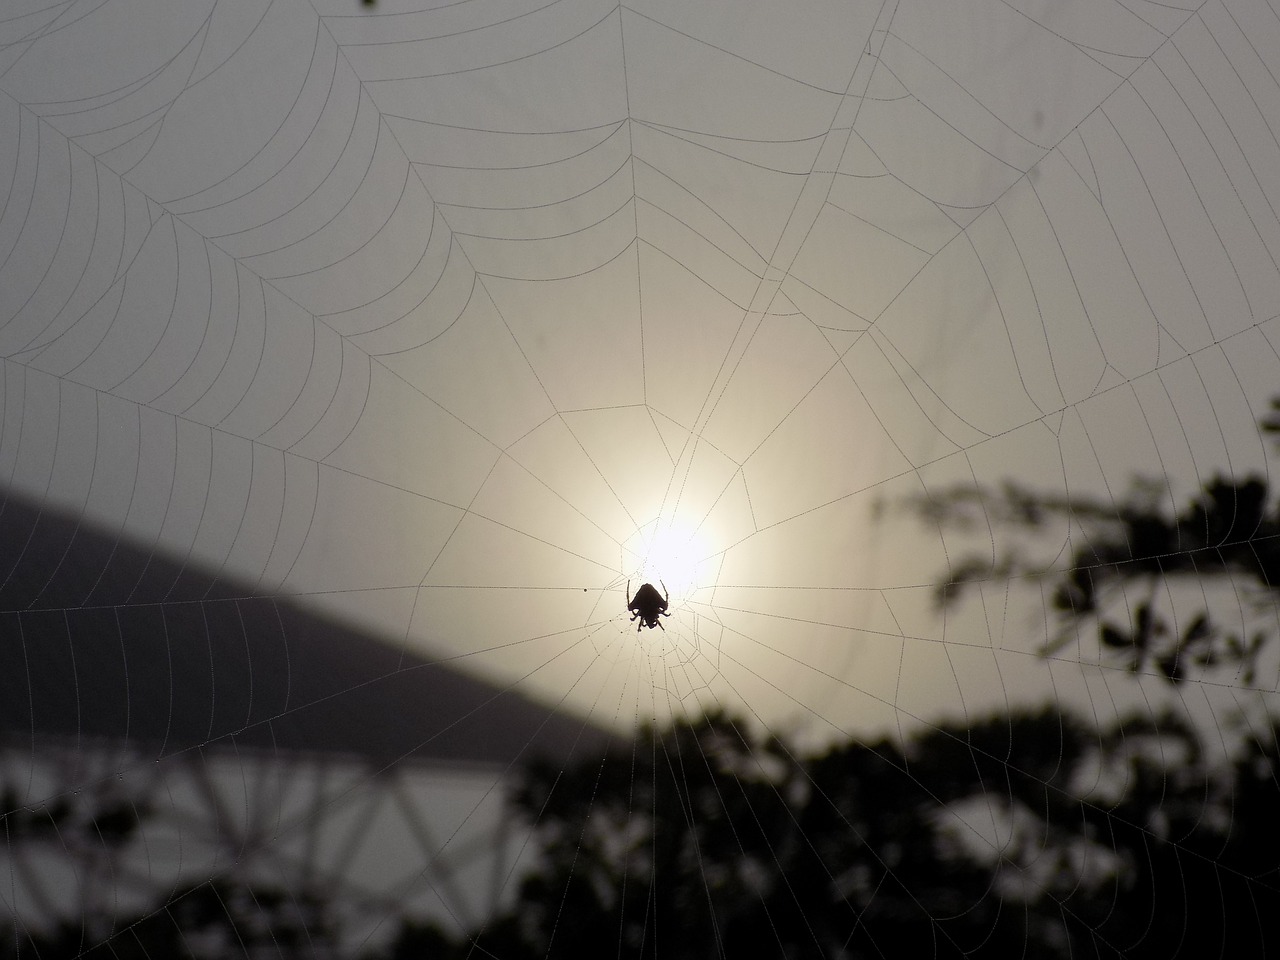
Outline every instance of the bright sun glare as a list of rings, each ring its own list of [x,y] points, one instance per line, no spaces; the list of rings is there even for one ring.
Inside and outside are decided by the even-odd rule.
[[[703,533],[680,521],[657,518],[640,528],[623,546],[623,569],[632,580],[632,591],[647,581],[659,587],[665,583],[673,605],[679,600],[688,599],[698,588],[712,585],[717,558],[713,556],[709,540]]]

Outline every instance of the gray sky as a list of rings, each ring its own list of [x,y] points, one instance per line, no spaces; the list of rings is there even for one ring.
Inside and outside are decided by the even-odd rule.
[[[1032,656],[1039,614],[987,590],[988,605],[944,622],[927,604],[931,584],[965,546],[894,515],[875,519],[876,502],[1015,476],[1048,491],[1121,495],[1134,471],[1167,476],[1178,503],[1215,472],[1267,469],[1255,422],[1279,382],[1280,86],[1264,51],[1280,49],[1280,18],[1263,0],[1214,0],[1194,8],[1145,2],[649,2],[468,0],[464,3],[116,0],[16,8],[0,24],[0,373],[0,479],[9,486],[271,593],[304,595],[308,604],[611,724],[651,718],[701,702],[743,702],[766,722],[852,730],[1003,702],[1045,689],[1049,670]],[[673,590],[667,631],[636,634],[624,611],[626,585],[661,576]],[[1107,674],[1067,658],[1050,677],[1063,699],[1110,703]]]

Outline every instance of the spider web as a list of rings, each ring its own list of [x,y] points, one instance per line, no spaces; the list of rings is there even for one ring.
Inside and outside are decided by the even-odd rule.
[[[477,0],[428,5],[280,0],[172,4],[114,2],[26,3],[0,20],[0,377],[0,467],[11,534],[4,543],[5,864],[0,890],[18,945],[65,922],[84,929],[80,949],[123,946],[131,917],[181,914],[201,888],[260,920],[278,950],[292,950],[271,904],[233,905],[217,877],[291,890],[295,933],[317,950],[337,923],[342,956],[385,945],[402,917],[429,917],[456,935],[482,927],[538,862],[539,825],[509,823],[503,798],[545,733],[558,770],[658,750],[645,733],[719,708],[798,753],[940,733],[1002,711],[1058,706],[1106,728],[1120,717],[1185,718],[1224,757],[1275,713],[1276,667],[1206,670],[1179,684],[1110,661],[1087,643],[1051,644],[1055,614],[1037,575],[995,566],[961,605],[937,608],[936,589],[975,548],[997,561],[1013,537],[993,516],[960,530],[893,508],[1014,482],[1051,500],[1121,506],[1139,476],[1171,514],[1219,475],[1271,477],[1260,420],[1280,378],[1280,83],[1265,54],[1280,45],[1280,17],[1262,0],[1180,6],[1148,2],[812,4],[801,14],[764,5]],[[1054,885],[1027,843],[1018,791],[985,780],[982,803],[947,800],[926,769],[905,773],[950,840],[1001,867],[968,901],[1014,905]],[[1176,620],[1202,608],[1248,632],[1276,617],[1247,581],[1227,577],[1164,597]],[[625,593],[661,577],[673,590],[664,630],[636,633]],[[1082,534],[1071,513],[1034,542],[1048,569],[1068,567]],[[721,795],[717,818],[746,832],[765,801],[733,806]],[[1053,776],[996,756],[1006,775],[1067,792]],[[1102,876],[1114,876],[1121,842],[1093,837]],[[113,841],[90,806],[138,821]],[[672,768],[726,762],[702,741]],[[709,888],[719,853],[698,847],[694,867]],[[407,723],[417,696],[437,704],[426,728]],[[542,709],[532,730],[504,708],[514,700]],[[917,900],[925,926],[945,931],[941,910]],[[873,845],[868,856],[894,880],[894,855]],[[1174,784],[1195,765],[1166,759],[1162,776]],[[327,916],[306,898],[317,889],[340,904]]]

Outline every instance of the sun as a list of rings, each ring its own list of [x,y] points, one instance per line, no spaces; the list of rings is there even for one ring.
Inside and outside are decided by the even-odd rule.
[[[640,527],[623,545],[622,570],[632,581],[633,590],[645,581],[657,585],[665,584],[673,605],[679,600],[688,600],[698,589],[713,585],[718,559],[708,537],[701,531],[679,520],[659,517]]]

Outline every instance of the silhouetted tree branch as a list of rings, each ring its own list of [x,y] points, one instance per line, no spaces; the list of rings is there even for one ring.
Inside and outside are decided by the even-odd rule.
[[[1270,634],[1266,629],[1227,629],[1206,609],[1180,624],[1156,602],[1178,587],[1216,582],[1243,585],[1236,593],[1242,605],[1258,599],[1257,609],[1280,600],[1280,506],[1272,505],[1267,481],[1256,476],[1237,481],[1217,476],[1176,513],[1161,504],[1155,483],[1139,483],[1119,502],[1040,495],[1010,482],[999,489],[958,488],[911,500],[908,506],[931,522],[964,530],[1003,529],[1015,535],[985,556],[973,552],[957,561],[937,590],[939,604],[955,604],[974,584],[1020,578],[1049,584],[1050,604],[1059,621],[1043,651],[1048,655],[1075,641],[1082,629],[1095,631],[1101,650],[1134,672],[1151,672],[1177,684],[1196,668],[1229,665],[1239,670],[1240,683],[1254,684],[1260,651]],[[1067,532],[1072,546],[1065,563],[1046,563],[1033,558],[1034,548],[1050,529]]]

